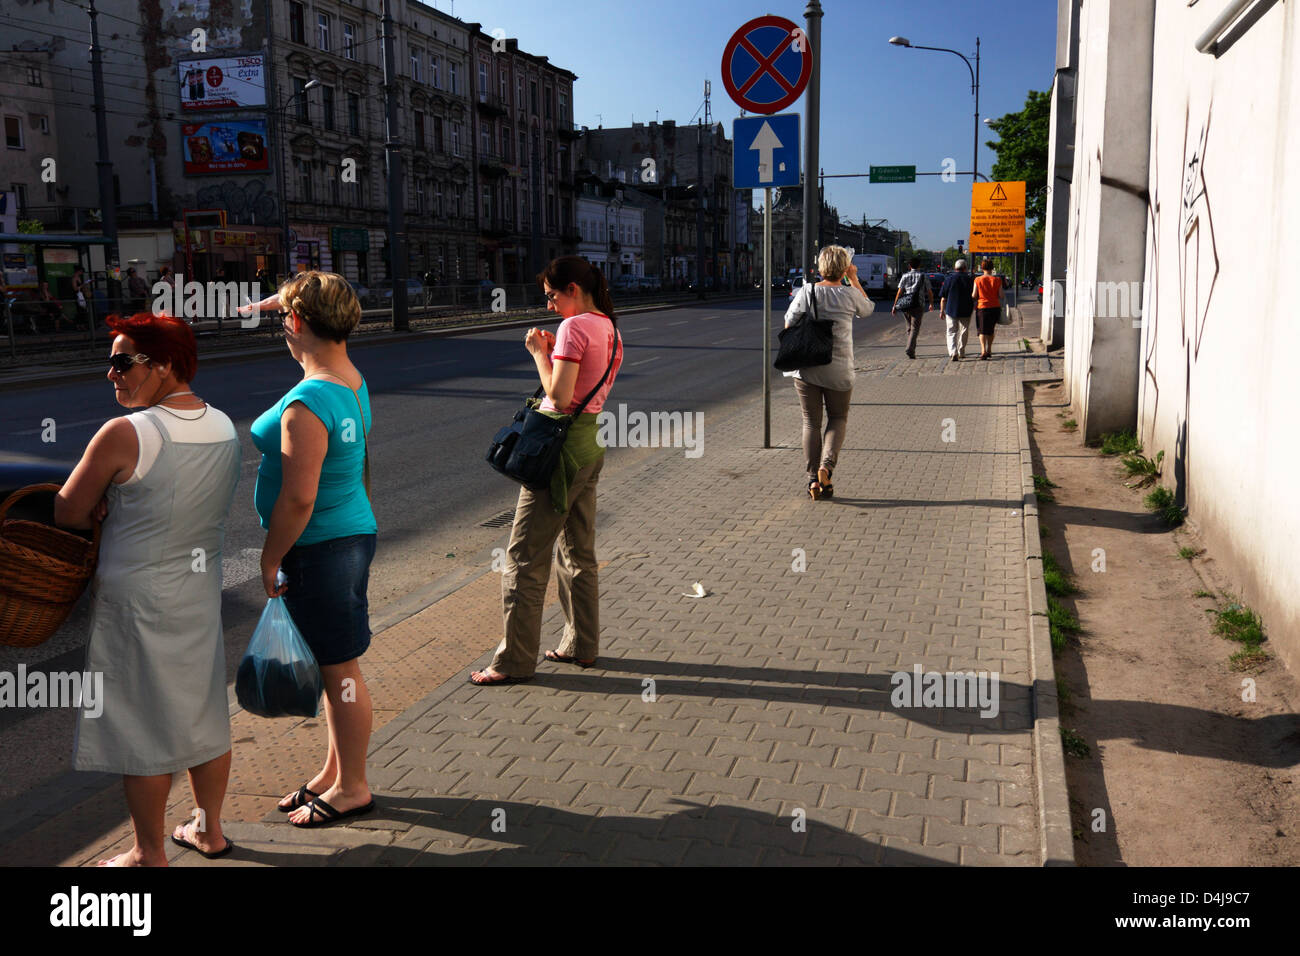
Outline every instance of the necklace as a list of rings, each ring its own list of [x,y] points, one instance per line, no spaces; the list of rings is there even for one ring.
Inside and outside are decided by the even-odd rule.
[[[350,389],[351,387],[343,376],[325,369],[321,369],[305,377],[308,379],[313,378],[319,375],[328,375],[337,379]]]
[[[196,421],[205,416],[209,407],[205,401],[203,411],[192,419],[185,416],[178,414],[176,409],[174,411],[161,403],[172,397],[182,395],[194,395],[193,391],[177,391],[168,394],[149,408],[157,408],[167,412],[173,416],[185,421]]]

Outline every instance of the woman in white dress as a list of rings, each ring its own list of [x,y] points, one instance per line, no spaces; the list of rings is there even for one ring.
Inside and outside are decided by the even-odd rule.
[[[190,823],[176,827],[172,840],[212,858],[228,854],[234,845],[223,835],[220,818],[232,760],[220,608],[225,520],[239,476],[240,445],[231,419],[196,396],[189,387],[198,363],[194,334],[188,324],[171,316],[142,312],[130,317],[111,316],[107,324],[114,332],[108,377],[120,406],[142,410],[108,421],[93,438],[55,502],[55,522],[68,527],[89,527],[94,517],[103,517],[100,557],[92,589],[91,631],[85,670],[104,675],[102,714],[79,711],[74,756],[75,769],[121,773],[135,836],[134,847],[100,865],[165,865],[164,814],[174,771],[187,770],[198,813]]]

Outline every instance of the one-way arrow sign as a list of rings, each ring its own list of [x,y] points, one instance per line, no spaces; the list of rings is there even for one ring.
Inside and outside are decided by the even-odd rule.
[[[799,157],[800,153],[799,114],[779,114],[735,119],[733,127],[733,176],[735,188],[745,189],[799,185],[800,180]]]

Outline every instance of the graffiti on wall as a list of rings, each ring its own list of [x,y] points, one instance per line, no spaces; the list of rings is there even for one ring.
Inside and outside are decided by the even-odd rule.
[[[277,225],[279,215],[279,205],[274,194],[268,191],[264,182],[257,179],[245,179],[206,184],[190,194],[180,194],[176,197],[180,204],[186,208],[219,209],[226,211],[229,225]]]

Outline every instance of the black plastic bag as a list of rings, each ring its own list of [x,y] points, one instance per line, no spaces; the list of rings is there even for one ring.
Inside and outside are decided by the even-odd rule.
[[[318,664],[294,623],[282,597],[269,599],[237,672],[236,693],[239,704],[248,712],[265,717],[293,716],[316,717],[323,688],[323,678]]]

